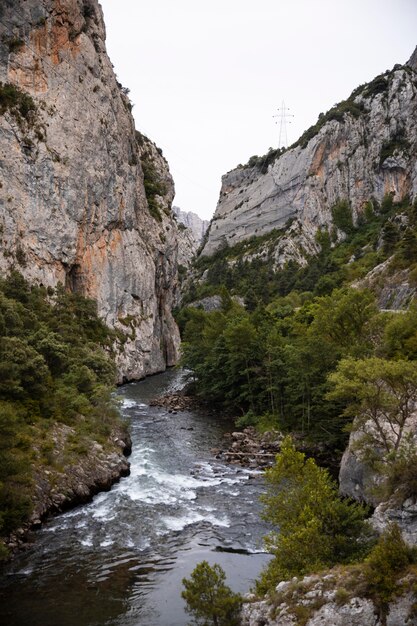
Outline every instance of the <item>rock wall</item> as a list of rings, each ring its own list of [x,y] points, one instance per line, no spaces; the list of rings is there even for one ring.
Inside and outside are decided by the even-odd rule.
[[[3,274],[16,267],[28,280],[52,287],[59,282],[98,301],[98,312],[107,324],[118,329],[120,337],[119,382],[163,370],[176,362],[180,335],[170,312],[177,287],[177,226],[170,212],[174,188],[167,164],[159,150],[150,142],[143,146],[136,135],[127,91],[118,83],[105,48],[105,30],[101,7],[96,0],[4,0],[0,6],[0,128],[0,270]],[[160,209],[150,214],[149,187],[145,189],[143,158],[144,149],[152,165],[152,175],[158,179],[158,192],[151,200]],[[19,88],[7,99],[4,84]]]
[[[332,109],[332,114],[319,118],[315,131],[310,130],[295,145],[276,158],[272,154],[250,160],[248,165],[240,166],[223,176],[219,201],[202,254],[211,255],[225,243],[232,245],[250,237],[263,235],[274,229],[286,229],[286,234],[281,240],[276,255],[277,265],[283,265],[290,257],[302,263],[304,256],[316,251],[315,236],[319,228],[333,226],[332,207],[340,200],[349,200],[354,220],[363,212],[365,203],[372,198],[381,201],[386,193],[392,193],[396,202],[408,194],[414,198],[417,193],[417,127],[415,122],[417,114],[417,51],[405,66],[396,65],[392,71],[357,89],[346,102]]]

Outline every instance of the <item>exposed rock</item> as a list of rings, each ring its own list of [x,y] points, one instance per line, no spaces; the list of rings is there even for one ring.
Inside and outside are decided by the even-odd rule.
[[[221,309],[222,305],[222,300],[221,296],[216,295],[212,296],[208,296],[199,300],[197,300],[187,305],[187,306],[195,308],[200,308],[207,312],[215,311]]]
[[[51,452],[51,460],[48,465],[36,464],[33,477],[35,485],[32,497],[33,509],[28,523],[9,537],[7,544],[12,551],[25,543],[29,529],[38,529],[46,518],[88,501],[98,492],[109,490],[114,483],[130,473],[130,464],[126,458],[131,451],[131,440],[124,426],[120,426],[111,433],[105,446],[93,440],[88,440],[88,449],[71,453],[71,441],[76,435],[75,429],[64,424],[54,423],[51,430],[51,438],[53,442],[53,448]],[[84,440],[81,445],[87,445]]]
[[[374,488],[381,485],[383,479],[370,464],[366,461],[360,448],[358,450],[358,442],[366,430],[371,428],[370,422],[366,422],[361,430],[355,429],[351,432],[348,446],[343,455],[340,468],[339,479],[339,490],[341,494],[371,505],[377,507],[372,517],[372,522],[377,530],[382,531],[390,522],[395,521],[401,529],[404,539],[412,545],[417,545],[417,506],[414,500],[408,498],[403,503],[399,493],[394,493],[388,501],[384,501],[383,490]],[[411,441],[417,442],[417,414],[413,413],[403,429],[404,440],[411,436]],[[387,426],[385,435],[393,437],[392,431]],[[381,458],[384,451],[380,450]]]
[[[415,626],[417,622],[414,612],[415,595],[407,590],[411,588],[412,580],[404,581],[404,593],[390,603],[386,618],[379,615],[378,608],[370,598],[349,594],[343,587],[343,574],[330,574],[307,576],[299,581],[295,580],[282,582],[278,586],[273,600],[254,601],[251,597],[243,606],[241,617],[241,626],[297,626],[301,615],[304,626],[404,626],[404,624]],[[343,592],[338,594],[338,588]]]
[[[372,517],[372,523],[375,529],[379,532],[383,532],[390,523],[396,523],[401,529],[404,540],[411,546],[417,546],[417,502],[413,498],[409,498],[400,505],[394,501],[381,503],[376,508]]]
[[[339,476],[339,490],[341,495],[350,497],[360,502],[371,504],[374,506],[380,501],[374,490],[378,483],[378,478],[375,472],[363,459],[361,455],[356,449],[357,441],[363,436],[363,432],[352,431],[349,440],[349,444],[344,453],[341,460]]]
[[[228,449],[219,454],[219,458],[231,463],[235,463],[254,468],[262,468],[270,466],[274,463],[276,455],[279,451],[283,436],[280,432],[270,431],[263,433],[259,433],[253,427],[249,427],[240,432],[233,432],[230,437],[231,443]]]
[[[165,395],[161,397],[153,399],[149,402],[150,406],[155,406],[164,407],[172,411],[184,411],[193,408],[196,404],[196,400],[194,397],[185,395],[180,392],[174,393]]]
[[[172,207],[174,213],[177,217],[179,222],[185,226],[192,234],[197,246],[201,244],[208,228],[210,222],[207,220],[202,220],[196,213],[192,212],[182,211],[177,205]]]
[[[97,301],[99,314],[108,324],[122,332],[121,353],[118,360],[119,382],[163,370],[177,361],[179,334],[171,312],[177,286],[177,225],[170,212],[174,189],[166,161],[154,144],[137,140],[127,92],[117,81],[105,48],[105,30],[101,7],[96,0],[24,0],[2,3],[2,20],[0,38],[0,81],[14,85],[32,98],[34,109],[29,111],[7,108],[0,117],[0,272],[6,272],[15,266],[28,280],[54,287],[58,282]],[[151,167],[151,173],[157,183],[156,191],[146,184],[145,156]]]
[[[397,66],[390,72],[371,83],[356,90],[349,102],[349,112],[344,112],[342,107],[320,127],[320,120],[316,131],[276,158],[261,157],[245,166],[240,166],[223,176],[219,200],[202,254],[211,255],[226,243],[233,245],[253,236],[265,235],[275,229],[283,229],[283,233],[275,245],[275,261],[280,267],[291,258],[303,265],[306,256],[317,251],[316,235],[319,228],[333,227],[332,207],[341,199],[349,200],[354,222],[363,211],[365,203],[373,197],[380,202],[386,193],[392,193],[395,201],[401,200],[408,194],[413,198],[417,193],[417,127],[415,123],[417,108],[416,62],[414,53],[407,66]],[[338,230],[339,240],[343,234]]]
[[[398,311],[406,311],[410,305],[411,301],[416,297],[417,291],[417,287],[410,280],[410,273],[408,269],[404,269],[393,272],[390,266],[391,258],[374,267],[362,280],[356,282],[353,286],[361,288],[368,287],[376,294],[379,308],[383,310]]]

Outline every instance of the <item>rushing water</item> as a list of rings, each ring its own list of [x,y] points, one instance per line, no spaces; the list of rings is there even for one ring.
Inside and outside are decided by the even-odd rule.
[[[119,389],[123,403],[123,414],[130,423],[133,446],[130,476],[121,480],[110,492],[99,494],[92,502],[53,519],[34,535],[34,545],[8,565],[0,577],[0,622],[12,626],[183,626],[189,622],[181,596],[181,581],[203,559],[221,564],[228,576],[228,582],[235,591],[246,591],[269,557],[262,552],[261,538],[267,530],[260,520],[259,494],[262,488],[262,478],[255,473],[216,461],[212,450],[222,442],[225,424],[196,412],[169,413],[166,409],[148,406],[149,399],[175,388],[179,381],[179,373],[171,371]]]

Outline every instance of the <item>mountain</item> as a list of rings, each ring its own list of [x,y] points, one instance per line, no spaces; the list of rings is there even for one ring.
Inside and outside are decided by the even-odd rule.
[[[195,240],[198,245],[202,242],[205,234],[209,226],[210,221],[206,220],[202,220],[196,213],[184,211],[177,206],[173,206],[173,212],[177,217],[179,222],[188,228],[192,233]]]
[[[162,152],[149,140],[135,130],[128,93],[118,82],[105,48],[105,29],[101,7],[96,0],[29,0],[16,2],[7,0],[0,5],[0,270],[4,275],[13,268],[19,270],[30,282],[52,287],[61,282],[66,288],[97,300],[99,314],[109,326],[116,329],[119,337],[118,378],[120,382],[163,370],[177,361],[179,336],[171,311],[177,288],[177,248],[178,228],[171,212],[174,184]]]
[[[405,65],[399,65],[354,90],[350,97],[319,116],[317,123],[306,131],[295,144],[286,150],[271,150],[263,157],[252,157],[246,165],[238,167],[223,176],[219,201],[202,252],[202,256],[210,256],[225,246],[234,246],[254,237],[271,238],[274,248],[274,266],[284,266],[289,259],[305,266],[307,257],[318,252],[317,233],[323,230],[333,231],[333,237],[339,240],[343,239],[347,224],[357,225],[364,216],[369,201],[380,204],[388,194],[397,202],[417,195],[417,122],[417,49]]]

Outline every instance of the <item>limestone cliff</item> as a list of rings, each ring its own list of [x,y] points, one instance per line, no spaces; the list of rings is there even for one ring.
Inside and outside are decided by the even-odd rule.
[[[60,281],[69,288],[97,300],[99,313],[109,325],[119,330],[119,381],[136,378],[164,369],[176,362],[179,336],[170,311],[177,284],[177,227],[170,210],[175,188],[166,162],[156,145],[136,134],[127,92],[117,81],[105,48],[105,30],[101,7],[96,0],[4,0],[0,6],[0,246],[0,271],[6,272],[14,266],[30,280],[52,287]]]
[[[191,232],[197,244],[199,244],[202,242],[209,225],[209,221],[201,219],[196,213],[189,211],[183,211],[180,207],[173,206],[173,210],[178,219],[178,221],[187,227]]]
[[[367,201],[373,198],[380,202],[385,194],[392,193],[396,202],[409,194],[413,199],[417,193],[417,97],[417,51],[405,66],[400,65],[355,90],[347,100],[336,105],[326,115],[321,114],[316,125],[305,132],[295,145],[286,151],[272,150],[264,157],[252,157],[247,165],[239,167],[223,176],[219,202],[211,224],[203,255],[211,255],[225,243],[232,245],[250,237],[263,235],[275,229],[285,229],[275,253],[276,265],[283,265],[290,257],[303,264],[306,255],[316,251],[315,236],[319,228],[331,228],[334,224],[332,209],[340,200],[347,200],[350,205],[354,222],[360,216]]]

